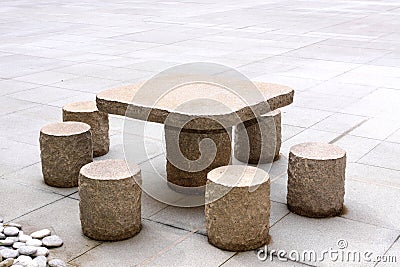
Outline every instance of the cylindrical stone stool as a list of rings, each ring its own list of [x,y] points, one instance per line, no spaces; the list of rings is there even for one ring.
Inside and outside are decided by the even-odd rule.
[[[281,134],[281,114],[280,110],[274,110],[258,118],[243,122],[235,127],[234,138],[234,157],[240,161],[253,164],[262,163],[270,163],[279,159],[282,135]]]
[[[126,239],[134,236],[141,231],[141,186],[141,172],[139,166],[130,164],[129,167],[124,160],[102,160],[85,165],[81,170],[79,176],[80,216],[83,233],[91,239],[107,241],[116,241]]]
[[[338,146],[324,143],[303,143],[293,146],[290,150],[289,156],[288,177],[288,184],[287,203],[289,210],[300,215],[310,217],[328,217],[342,214],[344,200],[345,186],[346,152]]]
[[[207,173],[212,169],[229,164],[231,160],[231,128],[225,129],[205,131],[197,130],[181,129],[169,126],[165,126],[165,133],[167,160],[166,170],[167,172],[167,179],[171,184],[183,187],[196,187],[205,186],[207,179]],[[206,141],[202,147],[201,142]],[[212,146],[212,141],[216,145]]]
[[[93,147],[93,157],[101,156],[108,153],[109,149],[110,142],[109,137],[109,123],[108,114],[104,112],[99,111],[96,106],[96,102],[92,101],[85,101],[81,102],[76,102],[65,105],[62,109],[63,111],[63,121],[77,121],[86,123],[91,126]]]
[[[205,195],[206,203],[205,207],[206,225],[208,240],[212,245],[225,250],[234,251],[244,251],[256,249],[266,244],[269,240],[270,198],[270,181],[268,173],[256,167],[237,165],[230,165],[217,168],[209,172]]]
[[[60,123],[55,123],[44,126],[40,132],[40,144],[42,171],[45,183],[51,186],[58,187],[73,187],[78,186],[78,179],[80,168],[86,164],[93,161],[92,142],[91,134],[89,125],[81,122],[62,122]]]

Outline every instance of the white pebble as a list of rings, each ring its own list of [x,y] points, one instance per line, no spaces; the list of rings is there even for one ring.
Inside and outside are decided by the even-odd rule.
[[[11,246],[15,249],[19,249],[21,247],[27,245],[25,243],[21,242],[13,242],[15,243]]]
[[[37,247],[37,252],[32,256],[48,256],[49,254],[49,250],[45,247]]]
[[[18,237],[20,242],[25,242],[23,243],[27,242],[27,241],[32,239],[32,237],[28,235],[26,235],[22,232],[24,231],[20,231]]]
[[[50,260],[48,263],[49,266],[52,267],[66,267],[66,263],[63,261],[59,259],[52,259],[54,260]]]
[[[19,248],[18,251],[20,255],[25,255],[29,256],[35,254],[37,251],[37,247],[29,246],[23,246]]]
[[[26,266],[32,263],[33,261],[33,259],[31,257],[23,255],[22,255],[18,257],[14,263],[15,264],[19,264],[25,266]]]
[[[37,239],[41,239],[47,236],[51,235],[51,231],[48,229],[44,229],[37,231],[33,232],[30,236],[33,238]]]
[[[30,239],[32,240],[28,240],[26,243],[27,246],[33,246],[38,247],[42,246],[42,241],[41,241],[37,239]]]
[[[47,265],[47,258],[44,256],[40,256],[36,257],[34,260],[33,258],[33,262],[37,264],[38,266],[39,267],[46,267]]]
[[[47,247],[59,247],[63,245],[63,241],[62,240],[59,236],[55,235],[51,235],[53,236],[48,236],[42,239],[43,245]]]
[[[19,232],[19,229],[16,227],[5,227],[3,231],[6,236],[17,236]]]
[[[17,250],[11,249],[7,249],[9,248],[5,249],[4,249],[0,251],[0,256],[1,254],[2,258],[8,259],[6,258],[14,258],[18,257],[19,254]]]
[[[14,244],[14,240],[8,237],[6,239],[2,240],[0,240],[0,246],[12,246]]]

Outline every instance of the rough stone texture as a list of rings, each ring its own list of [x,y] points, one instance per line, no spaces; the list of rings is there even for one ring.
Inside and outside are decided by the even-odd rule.
[[[282,134],[281,133],[281,113],[279,109],[267,113],[263,116],[239,124],[235,127],[234,140],[234,157],[240,161],[253,164],[262,163],[270,163],[275,160],[279,159],[279,155],[280,151]]]
[[[137,234],[141,229],[141,189],[139,185],[141,182],[141,172],[139,166],[128,166],[124,160],[104,160],[91,163],[83,167],[80,172],[79,179],[80,213],[81,222],[83,233],[89,237],[96,240],[115,241],[129,238]]]
[[[86,164],[93,161],[92,143],[90,130],[90,126],[84,123],[78,122],[63,122],[50,124],[42,128],[40,134],[40,144],[42,167],[42,171],[45,183],[51,186],[58,187],[74,187],[78,185],[78,177],[80,168]]]
[[[173,127],[165,126],[165,133],[167,160],[166,170],[167,172],[167,180],[174,185],[182,187],[196,187],[205,186],[207,179],[207,173],[212,169],[229,164],[231,160],[231,128],[225,130],[203,131],[199,131],[183,129],[182,130]],[[200,148],[199,143],[206,138],[212,140],[216,146],[216,155],[214,146],[204,146],[203,154],[200,153]],[[173,187],[179,191],[179,187]]]
[[[83,101],[81,102],[76,102],[68,104],[63,107],[63,121],[75,121],[82,122],[87,124],[91,127],[93,150],[93,155],[95,157],[104,155],[108,153],[110,144],[109,133],[109,123],[108,114],[104,112],[98,110],[94,101]]]
[[[326,217],[340,215],[343,210],[343,206],[345,190],[346,151],[335,145],[322,143],[302,143],[292,147],[289,154],[288,179],[288,185],[287,202],[289,210],[300,215],[310,217]]]
[[[243,251],[256,249],[268,243],[269,237],[270,199],[270,184],[269,175],[264,171],[256,167],[237,165],[230,165],[217,168],[208,173],[207,179],[205,212],[206,220],[206,228],[209,242],[219,248],[232,251]]]
[[[249,120],[273,110],[293,103],[294,90],[286,86],[274,84],[258,82],[253,82],[258,90],[254,90],[254,94],[249,96],[249,91],[247,87],[240,88],[243,90],[239,94],[241,97],[245,96],[245,101],[228,90],[216,85],[212,86],[208,83],[198,83],[188,84],[175,89],[160,99],[162,92],[156,88],[153,90],[140,90],[142,83],[105,90],[97,94],[96,100],[97,106],[101,111],[113,114],[131,117],[131,118],[161,123],[165,123],[173,127],[180,127],[183,121],[187,122],[185,129],[202,130],[210,130],[221,129],[221,124],[217,122],[223,122],[225,128],[234,126],[243,121]],[[254,115],[253,111],[259,113]]]

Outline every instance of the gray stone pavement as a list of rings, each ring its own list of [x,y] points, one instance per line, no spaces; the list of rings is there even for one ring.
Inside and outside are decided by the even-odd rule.
[[[369,0],[353,1],[343,0],[285,1],[281,0],[229,1],[137,1],[57,0],[38,1],[1,0],[0,8],[0,217],[23,224],[27,232],[45,227],[64,238],[65,245],[50,254],[69,262],[70,266],[292,266],[396,266],[400,260],[400,162],[400,4],[398,0]],[[315,250],[319,255],[330,248],[338,250],[337,240],[345,239],[349,250],[374,253],[370,262],[352,262],[314,261],[260,261],[255,252],[235,253],[220,250],[207,243],[203,208],[177,208],[160,203],[147,196],[143,196],[143,231],[133,239],[114,243],[92,241],[82,235],[79,221],[77,189],[57,189],[46,186],[42,181],[38,142],[39,130],[45,124],[61,120],[61,105],[72,101],[93,99],[99,90],[143,80],[170,66],[197,61],[214,62],[234,67],[252,79],[290,85],[297,91],[292,106],[283,109],[283,134],[282,157],[271,169],[271,197],[272,201],[271,230],[272,242],[268,249],[291,251]],[[310,219],[292,214],[286,209],[287,156],[290,146],[305,141],[321,141],[335,143],[348,151],[348,161],[345,202],[347,212],[340,217],[325,219]],[[144,180],[159,175],[149,166],[152,162],[165,175],[161,125],[151,125],[146,133],[137,132],[134,143],[142,144],[144,135],[152,158],[150,163],[144,149],[138,149],[137,160],[141,164]],[[102,158],[122,158],[122,119],[114,116],[111,120],[111,152]],[[397,256],[397,264],[373,262],[378,255]]]

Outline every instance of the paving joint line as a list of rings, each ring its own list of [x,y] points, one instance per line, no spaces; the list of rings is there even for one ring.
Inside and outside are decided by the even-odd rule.
[[[368,121],[369,121],[370,118],[367,118],[365,119],[359,123],[347,130],[329,142],[329,144],[332,144],[340,140],[344,137],[348,135],[348,134],[356,129]],[[332,113],[331,117],[333,115]]]

